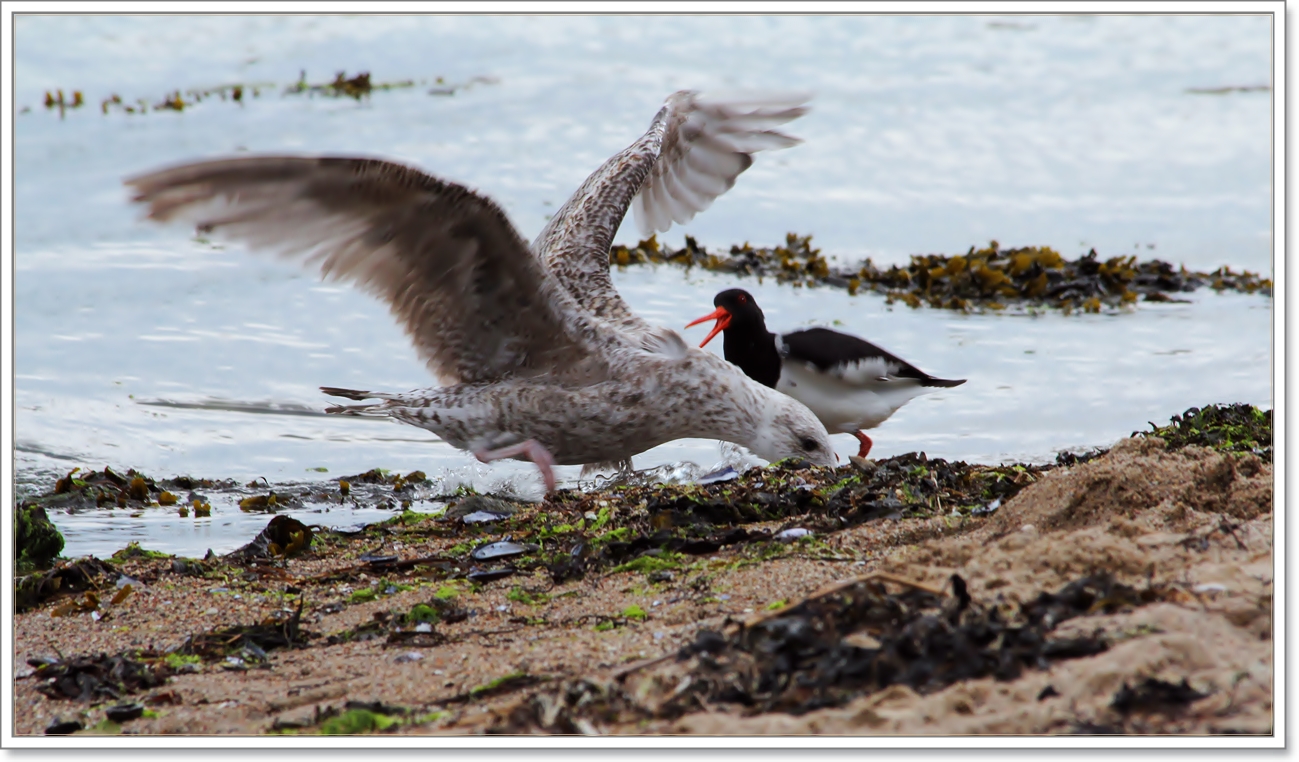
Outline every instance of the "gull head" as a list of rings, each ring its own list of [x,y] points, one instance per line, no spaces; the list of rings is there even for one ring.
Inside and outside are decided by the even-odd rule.
[[[763,393],[763,411],[751,441],[744,444],[756,455],[771,462],[796,456],[804,459],[815,465],[832,467],[836,465],[837,457],[830,443],[828,433],[824,426],[807,407],[795,399],[777,391],[759,387]]]

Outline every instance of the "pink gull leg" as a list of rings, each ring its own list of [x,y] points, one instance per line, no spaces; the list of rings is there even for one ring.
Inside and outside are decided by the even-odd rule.
[[[861,443],[857,457],[866,458],[870,451],[873,444],[871,439],[861,431],[858,431],[853,434]]]
[[[546,485],[547,494],[556,490],[556,479],[552,469],[554,458],[545,447],[532,438],[521,443],[494,450],[485,450],[475,451],[474,455],[483,463],[489,463],[496,460],[524,455],[537,466]]]

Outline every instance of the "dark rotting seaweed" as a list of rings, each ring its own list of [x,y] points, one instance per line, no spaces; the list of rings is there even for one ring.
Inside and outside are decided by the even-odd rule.
[[[80,655],[53,661],[33,659],[27,663],[36,668],[35,678],[41,681],[36,690],[49,698],[89,702],[107,699],[117,700],[126,695],[157,687],[165,683],[171,671],[154,652],[127,652],[115,654]]]
[[[298,608],[292,612],[277,611],[262,622],[252,625],[241,625],[214,630],[189,636],[178,650],[182,654],[198,656],[207,660],[215,660],[243,652],[249,652],[259,656],[273,649],[303,647],[315,635],[300,628],[301,616],[305,599],[299,597]]]
[[[1185,678],[1178,684],[1148,677],[1134,687],[1130,687],[1126,682],[1116,693],[1111,703],[1112,708],[1124,715],[1140,712],[1156,712],[1168,714],[1179,712],[1188,705],[1210,695],[1193,689]]]
[[[531,728],[570,733],[586,718],[612,722],[654,718],[672,718],[707,707],[731,704],[745,715],[776,711],[797,714],[837,706],[892,685],[906,685],[924,695],[960,681],[985,677],[1011,681],[1027,670],[1047,669],[1052,662],[1105,652],[1109,644],[1101,633],[1057,639],[1049,635],[1056,624],[1071,618],[1160,600],[1161,589],[1137,591],[1102,574],[1078,579],[1055,592],[1044,592],[1016,612],[975,600],[959,574],[949,580],[950,593],[881,573],[834,584],[782,610],[755,616],[724,631],[700,629],[692,642],[676,651],[675,660],[685,671],[671,695],[657,703],[643,702],[618,679],[607,685],[588,679],[571,680],[552,692],[539,693],[519,703],[495,732],[523,732]],[[637,670],[673,660],[660,658],[636,666]],[[1049,687],[1039,695],[1039,700],[1059,694]],[[902,585],[902,591],[890,592],[888,585]]]
[[[18,578],[15,585],[17,611],[21,613],[44,603],[56,597],[81,592],[98,590],[102,585],[117,578],[119,572],[107,563],[91,557],[81,559],[59,562],[55,567],[47,571]]]
[[[227,560],[244,561],[256,559],[268,559],[288,557],[306,550],[311,546],[314,534],[312,528],[289,516],[279,515],[271,519],[267,526],[249,543],[225,556]]]

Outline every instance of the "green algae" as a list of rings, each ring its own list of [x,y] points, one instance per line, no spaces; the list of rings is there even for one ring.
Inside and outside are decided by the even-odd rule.
[[[1193,407],[1178,415],[1173,415],[1169,424],[1162,427],[1150,422],[1151,431],[1134,432],[1133,436],[1150,436],[1164,439],[1169,449],[1173,450],[1193,445],[1210,448],[1220,452],[1251,453],[1271,462],[1273,449],[1272,412],[1245,404],[1213,404],[1201,408]]]
[[[372,588],[365,588],[367,589],[358,590],[351,593],[348,599],[348,603],[355,604],[375,601],[378,597],[378,592]]]
[[[337,716],[326,720],[321,725],[318,732],[322,735],[356,735],[384,731],[399,723],[399,719],[384,714],[362,709],[351,709]]]
[[[405,622],[412,625],[423,623],[434,624],[441,620],[441,615],[435,607],[423,603],[414,605],[411,609],[404,617]]]
[[[480,699],[492,695],[509,691],[519,687],[524,687],[535,683],[538,679],[523,671],[518,671],[494,679],[473,688],[468,692],[469,698]]]
[[[139,542],[130,542],[126,547],[116,552],[111,556],[110,560],[115,563],[122,563],[130,559],[167,559],[172,557],[171,555],[163,552],[146,549],[140,546]]]
[[[551,600],[551,596],[546,593],[531,592],[520,586],[513,586],[506,596],[507,600],[532,606],[541,605],[547,603]]]
[[[16,560],[16,573],[23,574],[42,569],[47,569],[52,565],[64,548],[64,538],[55,525],[49,519],[44,508],[38,505],[27,505],[14,511],[14,525],[17,555]]]

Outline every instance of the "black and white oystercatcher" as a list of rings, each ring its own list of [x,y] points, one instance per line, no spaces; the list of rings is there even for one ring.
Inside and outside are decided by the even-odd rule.
[[[829,329],[816,327],[778,335],[768,331],[763,313],[750,293],[741,289],[728,289],[714,296],[715,311],[688,324],[686,328],[712,319],[717,322],[699,347],[703,347],[721,331],[725,358],[754,380],[792,396],[807,405],[831,433],[851,433],[861,442],[858,457],[867,457],[873,443],[862,430],[877,427],[911,399],[936,389],[959,386],[966,381],[936,378],[863,339]]]
[[[203,161],[145,174],[126,181],[156,221],[180,219],[276,253],[335,280],[348,281],[385,300],[442,386],[395,394],[323,387],[326,394],[376,402],[327,408],[330,413],[388,417],[424,428],[485,462],[510,457],[536,462],[549,492],[556,488],[552,466],[617,461],[679,437],[715,438],[738,444],[771,461],[797,455],[822,466],[835,461],[826,430],[805,406],[752,380],[717,356],[690,347],[671,329],[652,326],[632,313],[613,287],[608,271],[611,240],[631,204],[646,235],[687,221],[731,186],[758,150],[791,146],[800,141],[770,129],[805,114],[805,97],[710,100],[684,90],[669,97],[644,136],[600,166],[556,213],[530,247],[495,203],[467,188],[392,162],[361,158],[262,156]]]

